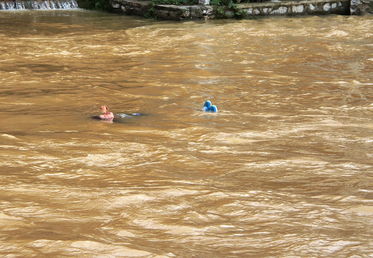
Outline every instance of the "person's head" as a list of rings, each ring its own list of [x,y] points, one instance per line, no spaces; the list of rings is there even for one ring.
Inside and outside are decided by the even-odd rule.
[[[104,105],[100,107],[102,113],[105,113],[109,112],[109,108],[105,105]]]
[[[207,100],[206,102],[205,100],[204,106],[205,108],[209,108],[212,104],[211,101]]]

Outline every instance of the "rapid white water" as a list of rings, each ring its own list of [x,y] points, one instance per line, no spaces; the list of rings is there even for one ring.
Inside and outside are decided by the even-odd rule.
[[[68,9],[74,9],[78,8],[78,4],[77,1],[73,0],[28,0],[22,1],[16,0],[18,1],[0,1],[0,10],[24,10],[28,9],[43,10],[47,10]]]

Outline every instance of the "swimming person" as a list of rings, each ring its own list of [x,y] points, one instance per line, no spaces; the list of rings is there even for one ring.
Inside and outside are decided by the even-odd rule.
[[[202,109],[203,111],[208,112],[210,107],[211,107],[212,103],[212,102],[208,100],[206,101],[205,102]]]
[[[110,109],[105,105],[101,106],[100,109],[102,114],[100,116],[99,114],[99,119],[108,121],[112,121],[114,118],[114,114],[108,110]]]
[[[109,107],[105,105],[104,105],[100,107],[101,115],[95,115],[90,118],[92,118],[98,120],[100,120],[112,123],[113,122],[122,123],[129,118],[143,116],[145,115],[142,113],[138,113],[136,112],[128,114],[122,113],[117,113],[115,114],[109,111]]]
[[[218,109],[216,105],[212,105],[212,102],[209,100],[205,101],[205,102],[203,106],[203,109],[201,109],[205,112],[210,112],[217,113],[218,111]]]

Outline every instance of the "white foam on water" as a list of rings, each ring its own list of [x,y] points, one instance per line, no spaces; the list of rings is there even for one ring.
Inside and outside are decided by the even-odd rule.
[[[8,134],[1,134],[2,137],[15,140],[18,140],[18,138],[12,135]]]
[[[55,240],[39,239],[27,244],[27,246],[40,249],[44,254],[52,253],[57,250],[63,255],[92,255],[96,256],[96,255],[112,257],[123,256],[124,253],[126,257],[148,257],[152,255],[152,254],[146,251],[136,249],[124,246],[105,244],[100,242],[87,240],[85,241],[69,241]]]
[[[324,36],[328,38],[333,37],[345,37],[349,36],[349,33],[345,31],[339,30],[335,30],[331,32]]]
[[[72,161],[75,163],[82,163],[87,166],[104,167],[116,167],[122,165],[126,163],[131,162],[132,159],[127,157],[124,155],[120,153],[110,153],[108,154],[89,154],[84,157],[82,157],[70,159],[70,163]]]
[[[222,224],[224,225],[219,225],[219,227],[224,228],[235,228],[235,226],[231,225],[226,225]]]
[[[171,189],[159,191],[158,194],[163,197],[169,198],[170,197],[177,197],[193,195],[197,194],[201,194],[201,191],[199,190],[181,189],[175,188],[177,189]]]
[[[117,235],[121,237],[132,237],[130,238],[135,237],[137,236],[133,233],[129,231],[125,230],[120,230],[116,232],[116,236]],[[111,228],[110,230],[112,230]]]
[[[137,225],[147,229],[153,229],[162,230],[170,234],[179,235],[183,235],[192,236],[204,234],[204,232],[209,228],[207,227],[197,227],[178,225],[163,224],[157,220],[151,219],[139,218],[137,218],[132,221],[135,225]]]
[[[156,200],[156,197],[151,196],[143,194],[132,194],[132,195],[117,197],[110,200],[109,199],[110,206],[109,204],[108,208],[119,208],[128,206],[133,205],[144,205],[144,203],[150,202]]]
[[[345,211],[351,212],[364,216],[372,216],[373,214],[373,205],[371,206],[359,206],[348,209]]]

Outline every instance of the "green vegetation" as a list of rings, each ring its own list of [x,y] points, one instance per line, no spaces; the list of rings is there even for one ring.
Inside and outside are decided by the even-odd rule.
[[[198,4],[198,0],[152,0],[153,5],[193,5]]]
[[[211,5],[222,6],[232,7],[234,4],[245,3],[263,2],[267,2],[271,0],[211,0],[210,3]]]
[[[102,10],[109,10],[111,9],[110,2],[107,0],[78,0],[79,7],[87,9]]]
[[[216,17],[221,18],[233,17],[238,18],[243,18],[245,14],[244,15],[244,11],[237,6],[238,3],[242,3],[244,1],[238,0],[211,0],[210,4],[214,6],[215,6],[215,13]],[[258,0],[243,0],[246,2],[253,2]]]
[[[220,6],[225,6],[230,7],[234,4],[233,0],[211,0],[210,3],[211,5]]]

